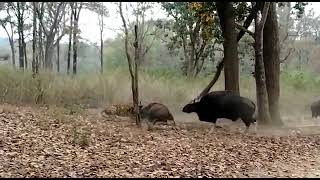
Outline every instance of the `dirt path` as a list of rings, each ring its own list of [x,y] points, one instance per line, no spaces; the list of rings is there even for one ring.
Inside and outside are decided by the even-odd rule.
[[[96,111],[87,111],[79,114],[69,115],[67,111],[57,108],[52,108],[48,110],[35,108],[12,107],[0,107],[0,177],[318,177],[320,170],[320,161],[319,157],[320,149],[320,135],[296,135],[288,133],[281,136],[267,136],[262,133],[245,135],[239,129],[236,123],[232,124],[221,122],[223,128],[215,130],[210,136],[206,136],[210,128],[207,124],[199,123],[178,123],[178,132],[167,126],[160,126],[151,132],[136,127],[134,123],[126,118],[101,118]],[[267,130],[259,130],[267,135]],[[301,131],[308,132],[307,128]]]

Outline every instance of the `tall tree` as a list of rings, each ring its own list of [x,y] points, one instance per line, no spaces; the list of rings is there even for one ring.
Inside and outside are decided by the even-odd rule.
[[[69,36],[68,48],[67,57],[67,74],[71,73],[70,72],[71,62],[71,52],[72,54],[71,50],[72,42],[73,26],[73,12],[74,14],[73,7],[73,2],[70,2],[70,9],[71,7],[70,16],[70,24],[68,28]]]
[[[217,38],[219,34],[217,26],[216,26],[218,22],[216,20],[213,13],[201,13],[200,11],[195,13],[195,9],[202,5],[198,3],[178,2],[168,2],[162,4],[162,6],[171,17],[173,17],[173,21],[167,21],[167,23],[161,23],[157,26],[173,31],[173,35],[170,39],[168,46],[169,50],[174,51],[182,49],[183,53],[183,64],[182,69],[185,75],[189,77],[196,77],[203,67],[204,61],[212,57],[210,52],[214,51],[214,45],[218,43]]]
[[[130,55],[129,50],[129,45],[128,47],[129,41],[129,34],[127,24],[128,22],[125,20],[124,15],[122,8],[122,4],[120,1],[119,6],[119,11],[123,24],[125,35],[125,51],[128,63],[129,70],[131,78],[131,85],[133,101],[133,104],[135,112],[135,116],[136,124],[141,127],[140,115],[139,108],[139,100],[138,81],[138,64],[139,54],[140,54],[138,46],[139,46],[138,37],[138,28],[136,24],[135,29],[135,40],[134,44],[135,50],[134,57],[134,61],[132,61],[132,55]]]
[[[265,124],[267,124],[271,122],[271,120],[269,110],[268,96],[267,91],[266,84],[265,69],[263,59],[263,49],[262,51],[263,43],[263,33],[264,27],[268,13],[269,6],[270,2],[265,2],[264,5],[262,12],[262,16],[260,20],[259,14],[258,12],[255,18],[255,36],[254,34],[255,40],[255,57],[256,55],[255,64],[255,73],[254,73],[256,81],[256,90],[258,110],[258,117],[259,121]]]
[[[93,12],[95,12],[98,16],[98,22],[100,33],[100,68],[101,66],[100,72],[103,73],[104,60],[103,55],[104,44],[103,39],[103,34],[105,27],[104,18],[108,16],[109,14],[108,10],[102,2],[91,2],[86,4],[86,8]]]
[[[280,86],[279,76],[280,74],[280,64],[279,53],[280,55],[279,39],[278,24],[276,8],[276,2],[270,2],[269,9],[268,13],[263,32],[263,59],[265,71],[266,81],[266,85],[268,96],[269,109],[271,117],[274,123],[281,123],[279,108]]]
[[[234,91],[239,92],[239,61],[238,57],[237,36],[235,20],[235,11],[233,6],[231,2],[217,2],[217,10],[222,30],[222,34],[224,38],[224,44],[223,42],[224,52],[224,62],[225,66],[224,70],[225,80],[225,90],[230,90]]]
[[[83,2],[74,2],[73,7],[72,5],[73,15],[73,74],[74,76],[77,72],[77,53],[78,39],[79,39],[77,35],[80,33],[78,24],[81,10],[83,5]]]
[[[57,36],[58,27],[61,23],[64,27],[65,23],[62,21],[64,14],[65,16],[65,11],[66,3],[64,2],[58,2],[60,3],[52,2],[47,2],[46,1],[44,10],[46,10],[48,16],[44,19],[43,12],[40,12],[38,8],[37,11],[38,16],[42,15],[42,17],[39,17],[40,25],[45,36],[45,45],[44,64],[44,68],[52,70],[53,66],[52,58],[53,56],[54,48],[59,40],[64,36],[64,33],[60,34],[59,37],[55,37]]]
[[[15,51],[13,35],[14,35],[14,24],[15,24],[13,19],[13,15],[11,15],[11,8],[10,3],[4,3],[3,6],[4,6],[2,10],[6,9],[7,16],[4,18],[0,20],[0,23],[3,28],[5,31],[8,37],[9,42],[11,50],[11,54],[12,64],[14,68],[15,66],[16,61],[15,58]],[[8,24],[10,25],[9,27],[10,31],[10,33],[7,26]]]
[[[37,49],[36,51],[37,37],[37,13],[36,15],[37,2],[33,2],[32,5],[33,3],[33,34],[32,51],[32,67],[33,77],[35,77],[35,75],[38,71],[36,69],[36,63],[37,63],[36,61],[37,57],[36,53]]]
[[[25,18],[26,6],[26,2],[17,2],[15,3],[10,3],[10,6],[14,13],[17,19],[17,25],[18,37],[19,61],[19,65],[20,69],[24,69],[27,65],[25,63],[25,52],[24,54],[25,48],[24,33],[24,29],[25,21],[24,23]]]

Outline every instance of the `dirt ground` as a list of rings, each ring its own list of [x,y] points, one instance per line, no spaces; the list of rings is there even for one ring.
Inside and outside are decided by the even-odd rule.
[[[298,128],[292,125],[298,122],[288,120],[287,127],[274,129],[258,126],[257,133],[253,133],[252,128],[248,135],[243,134],[244,126],[240,121],[234,123],[227,120],[217,121],[221,128],[214,130],[212,134],[207,135],[212,125],[194,120],[194,116],[177,115],[177,130],[165,125],[157,125],[153,131],[147,131],[144,127],[138,128],[133,121],[127,118],[115,117],[101,117],[98,110],[93,109],[73,114],[64,109],[51,107],[47,108],[21,107],[2,105],[0,109],[0,177],[320,177],[320,127],[309,122]],[[190,121],[183,121],[184,118],[190,118]]]

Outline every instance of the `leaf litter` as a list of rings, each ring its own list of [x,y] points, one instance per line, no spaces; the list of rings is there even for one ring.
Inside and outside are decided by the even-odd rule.
[[[58,108],[51,108],[47,109],[39,108],[9,106],[11,107],[0,107],[0,177],[316,177],[320,175],[319,141],[320,135],[304,136],[269,136],[245,135],[239,132],[230,132],[224,128],[215,130],[210,136],[206,136],[209,130],[208,128],[192,128],[178,124],[178,132],[167,126],[159,126],[152,131],[137,128],[133,120],[123,118],[111,117],[114,119],[103,118],[93,113],[71,114],[66,114]]]

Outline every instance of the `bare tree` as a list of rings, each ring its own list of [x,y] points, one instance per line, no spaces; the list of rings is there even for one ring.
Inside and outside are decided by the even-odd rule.
[[[46,5],[46,8],[48,16],[44,21],[43,16],[43,12],[40,12],[37,8],[37,13],[39,17],[38,20],[39,18],[40,25],[44,34],[46,38],[45,45],[44,66],[47,69],[52,69],[53,67],[52,59],[53,53],[54,48],[59,40],[64,36],[64,33],[60,34],[59,37],[56,38],[57,33],[59,24],[62,22],[63,26],[62,18],[64,17],[65,11],[66,3],[62,2],[57,3],[55,2],[47,2],[43,5]]]
[[[33,35],[32,52],[32,66],[33,78],[35,78],[35,74],[39,71],[36,70],[36,62],[37,64],[36,60],[37,56],[36,58],[36,52],[37,36],[37,13],[36,15],[37,2],[33,2]]]
[[[70,72],[71,62],[71,52],[72,54],[71,50],[72,42],[73,24],[73,2],[70,2],[70,9],[71,7],[70,16],[70,24],[68,29],[69,31],[69,39],[68,46],[67,61],[67,74],[71,73]]]
[[[78,39],[77,34],[79,33],[79,29],[78,24],[80,14],[83,4],[82,2],[79,2],[79,5],[78,2],[74,2],[73,6],[72,4],[73,18],[73,74],[75,75],[77,72],[77,49]]]
[[[15,52],[13,36],[14,34],[14,24],[12,16],[10,12],[11,7],[10,7],[9,3],[6,3],[2,5],[6,7],[4,7],[2,8],[6,8],[7,16],[3,19],[0,20],[0,23],[3,28],[5,31],[8,37],[9,42],[11,50],[11,54],[12,62],[13,67],[15,68]],[[7,27],[7,23],[8,24],[10,25],[9,30],[10,28],[10,33]]]
[[[135,117],[136,123],[139,127],[141,124],[140,120],[139,105],[139,100],[138,81],[138,67],[139,51],[138,46],[139,48],[138,37],[138,28],[136,24],[135,29],[135,40],[134,44],[135,50],[134,57],[134,61],[132,61],[132,58],[130,54],[129,53],[128,43],[129,43],[127,22],[126,21],[123,14],[122,8],[122,4],[120,1],[119,5],[119,9],[120,15],[122,20],[125,33],[125,50],[127,58],[129,69],[130,74],[131,78],[132,92],[133,98],[133,102],[135,113]]]
[[[14,3],[10,3],[10,6],[15,15],[17,19],[17,28],[19,39],[18,37],[19,59],[19,65],[20,69],[22,69],[26,68],[27,64],[26,63],[27,60],[24,58],[26,57],[24,51],[25,51],[24,32],[24,26],[25,24],[24,19],[26,7],[26,2],[18,2]]]
[[[98,16],[98,22],[100,34],[100,68],[101,66],[100,72],[103,73],[103,66],[104,62],[103,55],[104,42],[103,41],[103,33],[105,28],[104,19],[106,17],[110,14],[109,13],[107,9],[103,4],[102,2],[91,2],[86,4],[86,8],[93,12],[95,12]]]

